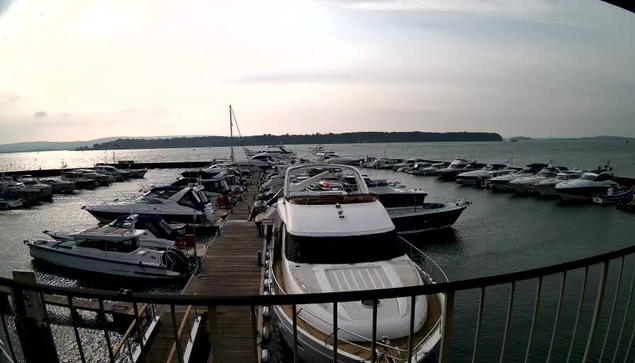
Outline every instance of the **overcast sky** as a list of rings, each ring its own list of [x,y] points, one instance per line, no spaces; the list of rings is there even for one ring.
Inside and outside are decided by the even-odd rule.
[[[507,137],[520,135],[566,137],[605,135],[635,136],[635,15],[597,0],[396,0],[180,1],[0,0],[0,143],[42,140],[59,141],[84,140],[109,136],[228,135],[228,105],[232,103],[243,135],[359,131],[492,131]]]

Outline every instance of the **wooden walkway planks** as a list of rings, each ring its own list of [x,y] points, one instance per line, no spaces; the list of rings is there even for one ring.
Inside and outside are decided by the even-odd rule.
[[[202,270],[200,274],[191,278],[182,293],[188,295],[258,295],[260,291],[262,269],[258,264],[258,253],[263,247],[263,240],[259,236],[254,223],[247,221],[250,214],[250,208],[257,188],[253,186],[243,196],[243,201],[238,203],[224,225],[220,233],[208,248],[202,259]],[[257,358],[253,342],[253,336],[250,307],[228,307],[218,306],[217,311],[217,321],[220,339],[221,362],[256,362]],[[166,362],[174,341],[174,331],[169,305],[161,311],[161,324],[149,348],[147,362]],[[183,314],[185,307],[177,308],[177,325],[180,325]]]

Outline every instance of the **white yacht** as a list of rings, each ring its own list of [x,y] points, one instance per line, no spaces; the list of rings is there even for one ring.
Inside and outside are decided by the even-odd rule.
[[[305,294],[404,287],[435,283],[403,251],[393,223],[382,204],[370,193],[359,171],[354,167],[339,165],[323,166],[298,166],[287,169],[283,197],[277,200],[278,220],[275,227],[270,276],[274,279],[274,294]],[[338,310],[338,362],[368,362],[371,358],[373,301],[340,302]],[[300,358],[306,362],[328,362],[333,356],[332,322],[333,316],[332,304],[298,305],[297,332]],[[383,339],[377,343],[377,356],[386,361],[403,361],[407,355],[410,326],[410,298],[380,299],[377,308],[377,336]],[[420,362],[431,352],[441,339],[443,294],[416,297],[413,342],[413,362]],[[293,345],[292,307],[288,306],[274,306],[274,311],[279,319],[282,335],[288,344]],[[356,183],[353,189],[340,187],[346,174],[354,176]]]
[[[517,193],[531,193],[536,192],[535,184],[550,179],[556,178],[558,174],[568,171],[567,167],[560,166],[558,167],[550,165],[539,172],[535,175],[533,175],[517,178],[509,182],[509,187],[513,189]]]
[[[132,214],[160,216],[168,223],[208,224],[210,222],[214,222],[213,210],[212,206],[204,192],[203,186],[189,186],[187,187],[155,187],[141,197],[132,202],[127,202],[88,206],[82,207],[103,223],[109,223],[121,216],[127,216]]]
[[[143,233],[138,230],[105,226],[99,228],[72,234],[73,240],[67,241],[51,241],[39,240],[31,242],[26,242],[33,258],[61,267],[102,274],[151,279],[172,279],[186,277],[193,271],[194,264],[181,252],[175,249],[169,249],[162,251],[140,247],[139,238]]]
[[[511,191],[515,190],[508,184],[513,180],[524,177],[529,176],[535,175],[543,169],[549,165],[541,163],[533,163],[526,165],[526,167],[517,172],[498,176],[490,178],[486,183],[491,190],[500,191]]]
[[[605,193],[610,189],[619,189],[619,185],[615,180],[613,176],[610,172],[603,172],[599,174],[593,173],[585,173],[578,179],[570,180],[559,183],[555,187],[556,191],[563,200],[583,200],[581,201],[591,200],[594,195]]]
[[[140,247],[159,249],[166,249],[174,246],[176,240],[185,236],[186,224],[174,225],[170,225],[159,217],[151,216],[147,216],[131,215],[118,218],[107,226],[114,228],[121,228],[126,229],[132,232],[138,232],[139,242]],[[88,228],[80,228],[72,230],[50,231],[46,229],[43,233],[58,241],[73,241],[76,234],[84,234],[99,230],[101,226],[96,226]]]
[[[440,170],[445,168],[447,164],[445,163],[432,163],[429,167],[420,168],[415,172],[412,174],[416,175],[427,176],[438,175],[439,171]]]
[[[129,172],[121,170],[109,165],[103,164],[97,164],[93,169],[98,173],[112,176],[117,181],[124,181],[128,179],[130,174]]]
[[[555,188],[556,185],[565,181],[569,180],[578,179],[585,172],[577,170],[570,171],[564,172],[557,174],[556,178],[551,178],[538,182],[534,186],[536,191],[543,197],[557,197],[558,194]]]
[[[246,150],[246,154],[248,157],[252,157],[259,154],[266,153],[273,153],[285,155],[290,156],[294,155],[295,153],[289,150],[286,146],[282,145],[270,145],[266,147],[266,150],[254,151],[247,149]]]
[[[517,171],[506,164],[498,164],[494,163],[492,164],[488,164],[479,170],[470,171],[458,174],[456,177],[456,181],[465,185],[475,185],[480,186],[484,185],[486,181],[493,177],[493,172],[497,171],[502,173],[507,172],[511,173]]]

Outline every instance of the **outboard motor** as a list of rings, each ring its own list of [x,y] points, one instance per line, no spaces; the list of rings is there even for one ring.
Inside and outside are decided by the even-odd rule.
[[[168,247],[165,251],[162,257],[162,262],[168,270],[180,273],[189,273],[193,271],[193,267],[190,261],[186,255],[181,251],[172,247]]]

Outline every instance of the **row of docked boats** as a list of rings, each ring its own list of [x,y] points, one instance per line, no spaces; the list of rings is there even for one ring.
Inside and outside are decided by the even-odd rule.
[[[469,161],[465,159],[456,159],[450,163],[431,163],[416,159],[408,159],[393,165],[393,170],[406,172],[414,175],[435,176],[444,181],[455,181],[460,184],[489,188],[495,191],[505,191],[523,194],[535,194],[545,197],[559,197],[564,200],[594,201],[601,204],[617,203],[622,199],[629,198],[633,192],[631,188],[620,186],[616,180],[611,168],[607,165],[596,170],[586,171],[542,163],[531,163],[520,169],[507,164],[486,164]]]
[[[186,234],[189,230],[200,233],[215,232],[218,224],[228,213],[217,210],[231,207],[247,188],[250,177],[250,170],[240,170],[219,165],[214,165],[204,170],[183,172],[182,176],[171,185],[154,187],[137,198],[130,200],[118,200],[108,203],[82,207],[100,222],[97,226],[59,231],[43,231],[50,238],[26,242],[33,258],[55,266],[99,274],[149,279],[169,280],[185,278],[201,267],[199,257],[204,253],[205,246],[196,245],[194,234]]]
[[[148,169],[139,169],[121,170],[105,164],[97,164],[94,168],[82,169],[63,170],[59,178],[34,178],[29,175],[7,176],[0,176],[0,210],[6,210],[32,206],[44,202],[52,201],[55,194],[71,194],[80,189],[93,189],[100,186],[106,186],[114,182],[127,180],[131,178],[143,178]]]

